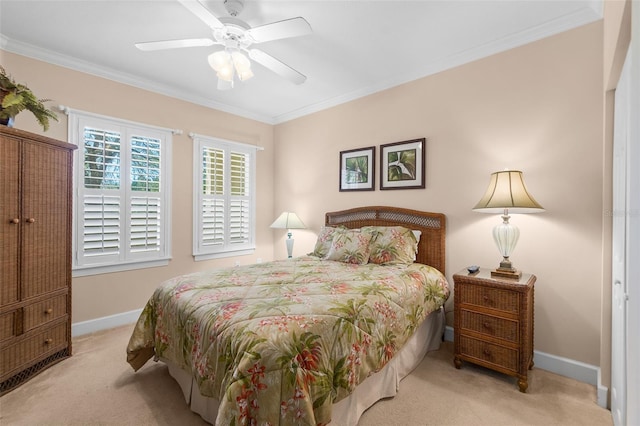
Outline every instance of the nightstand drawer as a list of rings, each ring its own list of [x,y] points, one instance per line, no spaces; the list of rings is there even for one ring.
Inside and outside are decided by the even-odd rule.
[[[495,288],[467,284],[459,286],[456,291],[460,292],[459,297],[460,303],[470,304],[512,313],[519,313],[519,298],[517,292]]]
[[[462,330],[470,330],[490,336],[516,343],[519,343],[518,328],[518,322],[502,318],[496,317],[462,309],[461,312],[461,324]]]
[[[460,336],[461,355],[474,358],[480,362],[489,363],[495,366],[498,366],[514,372],[518,372],[518,350],[512,349],[489,343],[465,336]]]

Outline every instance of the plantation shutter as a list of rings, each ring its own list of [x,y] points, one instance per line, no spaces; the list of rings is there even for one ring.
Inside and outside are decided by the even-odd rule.
[[[83,184],[81,190],[83,207],[82,214],[82,243],[79,249],[86,265],[95,262],[103,262],[107,259],[114,261],[119,259],[122,249],[122,203],[123,195],[121,185],[122,157],[121,133],[120,129],[112,129],[99,128],[87,125],[82,128],[82,142],[83,148],[80,152],[83,158]]]
[[[202,180],[202,216],[201,237],[203,246],[214,247],[223,247],[225,243],[225,217],[224,213],[225,209],[224,190],[224,150],[205,146],[202,149],[202,163],[203,167]]]
[[[161,158],[160,140],[141,136],[132,136],[131,141],[131,175],[130,220],[129,249],[132,253],[157,252],[161,249],[161,226],[164,219],[161,215],[161,199],[160,194],[161,184],[160,180],[161,172],[160,168]]]
[[[196,174],[194,181],[194,194],[198,204],[194,219],[194,254],[196,260],[227,255],[243,254],[255,249],[254,237],[255,233],[255,196],[254,192],[255,180],[255,157],[256,147],[211,138],[196,136],[194,140],[194,170]]]
[[[247,244],[250,240],[250,189],[249,180],[251,176],[250,169],[250,159],[247,154],[236,152],[231,152],[230,157],[230,200],[229,223],[229,232],[230,244],[235,245],[240,245]]]
[[[171,139],[168,131],[90,114],[70,113],[70,140],[79,146],[76,168],[76,188],[74,224],[74,271],[92,271],[96,273],[135,268],[137,263],[144,263],[144,267],[153,266],[153,262],[161,260],[166,264],[170,248],[170,165],[168,155]],[[93,272],[83,272],[79,275],[85,275]]]

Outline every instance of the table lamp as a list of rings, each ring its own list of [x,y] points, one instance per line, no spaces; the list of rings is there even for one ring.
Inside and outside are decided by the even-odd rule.
[[[493,238],[503,258],[499,267],[491,272],[492,277],[498,277],[519,279],[522,273],[514,268],[509,258],[517,243],[519,236],[519,230],[516,226],[509,223],[509,212],[516,213],[536,213],[544,211],[543,207],[535,201],[526,188],[521,171],[507,170],[491,174],[490,182],[487,191],[472,210],[483,213],[501,213],[503,221],[493,229]]]
[[[292,258],[294,239],[292,239],[292,234],[291,229],[303,229],[307,227],[304,224],[295,213],[291,212],[283,212],[270,226],[271,228],[280,229],[288,229],[286,244],[287,248],[288,258]]]

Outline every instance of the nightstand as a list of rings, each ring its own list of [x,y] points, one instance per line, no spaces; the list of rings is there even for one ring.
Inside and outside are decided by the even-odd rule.
[[[463,360],[495,370],[518,378],[518,385],[521,392],[526,392],[528,385],[528,370],[533,368],[534,302],[534,291],[535,275],[523,273],[519,279],[493,278],[488,268],[481,268],[477,273],[469,273],[466,269],[454,274],[454,366],[459,369]]]

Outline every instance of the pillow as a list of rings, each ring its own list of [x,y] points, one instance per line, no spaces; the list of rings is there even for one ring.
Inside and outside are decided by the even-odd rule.
[[[333,233],[339,228],[327,226],[322,226],[313,251],[307,255],[323,258],[328,254],[333,238]]]
[[[412,232],[414,235],[416,239],[416,243],[419,243],[421,235],[421,231],[419,230],[412,230]]]
[[[362,232],[358,229],[339,229],[334,232],[333,237],[329,251],[325,259],[338,261],[346,263],[357,264],[365,264],[368,262],[370,253],[369,248],[370,242],[373,236],[371,233]]]
[[[412,264],[415,260],[418,247],[418,242],[415,233],[410,229],[400,226],[382,227],[384,226],[370,226],[362,228],[362,232],[371,233],[373,238],[370,247],[370,251],[369,262],[377,264]]]

